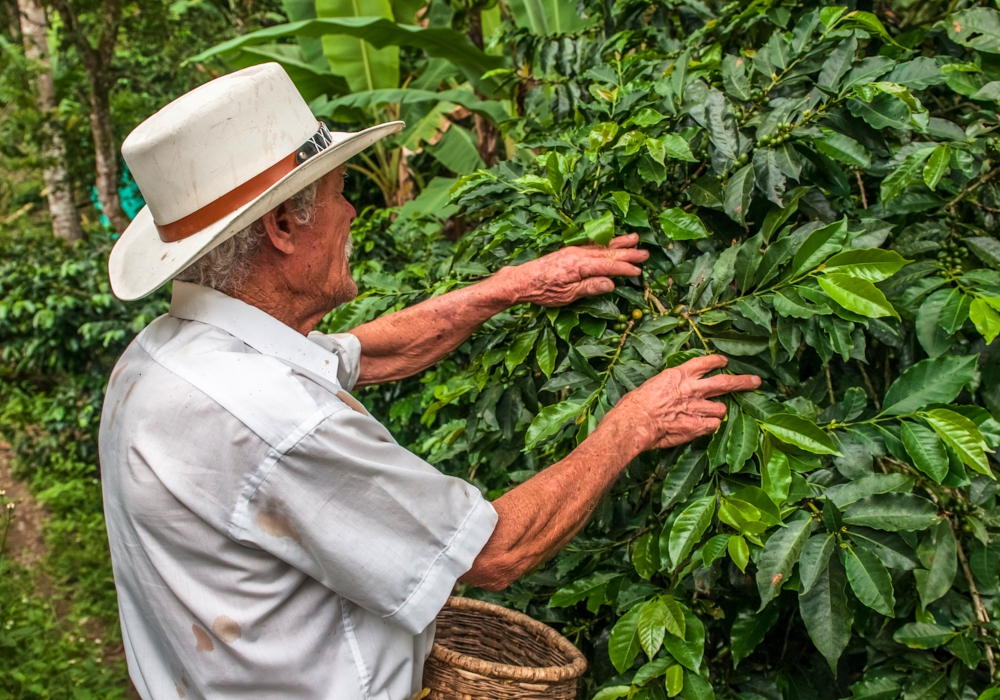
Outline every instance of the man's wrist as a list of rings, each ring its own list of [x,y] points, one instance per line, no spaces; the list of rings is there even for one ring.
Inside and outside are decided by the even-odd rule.
[[[516,267],[507,266],[500,269],[486,281],[491,286],[491,295],[506,308],[519,304],[523,301],[523,286],[521,280],[521,276]]]

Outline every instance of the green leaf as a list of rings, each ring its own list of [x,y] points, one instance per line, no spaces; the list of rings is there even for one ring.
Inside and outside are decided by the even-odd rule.
[[[830,557],[836,548],[837,544],[834,534],[824,532],[811,537],[804,546],[799,558],[800,594],[805,594],[814,586],[829,565]]]
[[[698,216],[684,212],[680,207],[663,210],[658,218],[665,235],[672,240],[687,240],[707,238],[709,233]]]
[[[912,458],[914,466],[940,485],[949,471],[948,458],[944,445],[934,432],[923,425],[908,421],[902,421],[900,427],[901,439],[908,455]]]
[[[757,562],[758,569],[756,579],[761,599],[761,611],[780,592],[782,584],[787,581],[811,532],[812,519],[806,518],[789,522],[786,527],[777,531],[767,540]]]
[[[578,416],[584,410],[584,405],[569,401],[565,401],[545,407],[534,417],[528,429],[526,437],[526,449],[533,449],[541,441],[559,431],[566,422]]]
[[[860,525],[888,531],[913,531],[926,529],[937,521],[937,509],[934,504],[927,500],[910,494],[888,493],[866,497],[850,505],[844,513],[844,523]]]
[[[680,135],[670,133],[658,138],[647,138],[646,145],[650,156],[660,164],[664,164],[666,158],[690,162],[697,162],[690,149],[688,142]]]
[[[614,216],[610,210],[604,213],[601,217],[588,221],[583,224],[583,231],[587,238],[591,243],[604,246],[608,245],[614,236],[615,228]]]
[[[666,595],[661,597],[661,600],[664,605],[666,613],[664,620],[666,630],[672,635],[680,639],[684,639],[686,635],[686,619],[684,610],[673,597]]]
[[[715,700],[715,696],[714,689],[710,682],[701,676],[691,673],[684,673],[683,687],[681,693],[682,700]]]
[[[769,148],[765,149],[755,150],[752,160],[752,165],[754,173],[754,179],[757,186],[767,197],[771,201],[780,207],[784,206],[783,198],[786,188],[786,176],[780,166],[777,151]],[[749,203],[743,208],[744,213]]]
[[[618,574],[607,572],[599,572],[574,582],[560,589],[553,594],[549,602],[549,606],[558,608],[570,606],[587,599],[604,590],[611,579],[615,578]]]
[[[808,591],[799,591],[799,610],[809,635],[817,649],[826,659],[832,671],[836,674],[837,662],[850,639],[853,617],[846,595],[846,578],[843,566],[836,557],[830,559],[829,564],[819,575],[814,584]]]
[[[730,646],[733,659],[733,667],[737,667],[741,660],[748,657],[763,641],[766,635],[774,625],[780,615],[778,607],[774,606],[758,612],[749,607],[740,609],[733,624],[730,635]]]
[[[632,552],[632,562],[635,569],[641,578],[648,580],[659,570],[658,542],[654,538],[654,533],[649,532],[638,538]]]
[[[749,561],[749,549],[745,539],[739,535],[734,535],[727,540],[727,549],[733,561],[743,574],[745,573],[747,565]]]
[[[508,350],[505,357],[505,364],[509,374],[524,361],[534,346],[539,332],[538,330],[533,330],[518,335]]]
[[[705,124],[710,139],[721,155],[728,162],[734,162],[738,156],[739,148],[739,137],[737,129],[737,121],[731,106],[722,93],[717,90],[713,89],[708,92],[705,102]]]
[[[700,540],[710,524],[715,510],[716,496],[712,495],[696,500],[690,505],[678,516],[671,529],[668,550],[671,561],[677,566],[686,559],[694,547]]]
[[[839,252],[847,238],[847,222],[846,218],[838,222],[833,223],[813,231],[798,249],[793,258],[791,276],[796,278],[815,268],[833,253]]]
[[[997,335],[1000,334],[1000,316],[992,305],[986,300],[982,298],[975,298],[971,303],[969,311],[969,315],[976,328],[984,338],[987,344],[991,344]]]
[[[874,554],[863,548],[848,547],[840,551],[851,588],[862,603],[880,613],[889,617],[894,617],[895,600],[890,576],[883,564]]]
[[[977,356],[946,356],[921,361],[909,368],[894,381],[886,393],[881,413],[889,415],[901,415],[915,412],[932,403],[951,403],[967,384],[973,380],[977,365]]]
[[[792,414],[776,414],[761,422],[760,427],[783,442],[815,454],[823,454],[840,455],[831,438],[812,422]]]
[[[964,464],[978,472],[995,479],[990,468],[985,454],[986,446],[981,434],[975,424],[966,417],[947,409],[936,408],[922,415],[945,443],[954,449]]]
[[[846,309],[853,312],[869,318],[876,318],[891,316],[898,320],[899,316],[892,304],[886,299],[884,293],[867,280],[849,276],[845,274],[827,274],[817,278],[819,285],[832,299]]]
[[[734,268],[734,279],[738,288],[745,292],[753,286],[758,266],[762,260],[761,246],[763,242],[762,236],[759,232],[742,243],[736,257]]]
[[[871,166],[871,155],[860,143],[849,137],[827,128],[822,128],[822,137],[814,139],[814,143],[820,152],[838,161],[854,166],[866,169]]]
[[[982,659],[982,653],[978,645],[966,635],[959,635],[953,639],[946,645],[946,649],[962,661],[970,669],[974,669],[978,666]]]
[[[923,169],[923,179],[925,183],[932,191],[936,190],[938,184],[942,178],[950,169],[951,149],[946,143],[938,146],[932,153]]]
[[[724,555],[727,549],[728,542],[732,535],[726,534],[712,536],[702,548],[702,565],[706,568],[710,566],[718,559]]]
[[[788,456],[780,450],[772,448],[770,456],[765,466],[761,471],[761,487],[775,504],[780,506],[787,499],[791,482],[791,474]]]
[[[536,347],[536,357],[540,369],[545,374],[546,378],[550,378],[554,369],[557,356],[557,350],[556,339],[550,328],[546,327],[542,332],[541,338]]]
[[[902,193],[919,174],[924,163],[928,159],[935,146],[914,151],[906,156],[901,164],[892,169],[881,185],[880,198],[883,203],[888,201]]]
[[[954,13],[943,23],[946,27],[951,40],[966,47],[987,53],[1000,53],[1000,12],[994,9],[985,7],[975,7]]]
[[[481,168],[485,168],[485,164],[479,154],[477,149],[476,136],[469,130],[463,127],[452,124],[436,144],[425,146],[425,151],[431,155],[443,165],[457,175],[467,175]]]
[[[903,626],[894,633],[893,638],[896,642],[915,649],[932,649],[940,647],[959,634],[951,629],[935,624],[922,622],[913,622]]]
[[[704,450],[688,450],[683,453],[669,473],[663,483],[661,501],[662,510],[667,511],[680,502],[684,501],[690,494],[693,488],[699,483],[704,472],[707,462]]]
[[[723,83],[726,93],[742,101],[749,101],[751,97],[751,87],[747,77],[745,59],[741,56],[729,54],[724,57],[722,63],[722,75]]]
[[[734,421],[729,438],[727,452],[727,461],[730,467],[730,472],[738,472],[756,449],[760,433],[755,419],[747,415],[734,406],[729,420]]]
[[[872,473],[849,482],[828,488],[825,495],[841,510],[861,499],[872,495],[893,492],[911,492],[915,480],[908,475],[895,473],[891,474]]]
[[[872,249],[852,249],[837,254],[828,259],[823,268],[823,273],[830,273],[843,274],[872,282],[879,282],[889,278],[910,262],[894,251],[871,248]]]
[[[951,335],[960,330],[969,316],[972,297],[957,288],[953,288],[949,292],[941,308],[938,318],[938,323],[947,334]]]
[[[858,44],[856,37],[852,33],[850,37],[838,43],[836,47],[831,51],[823,64],[816,84],[836,92],[842,78],[848,71],[853,63]]]
[[[880,93],[870,102],[853,99],[848,101],[848,108],[853,116],[861,118],[871,126],[878,130],[887,128],[902,129],[911,129],[910,109],[902,100],[888,93]]]
[[[724,196],[723,203],[725,212],[730,218],[746,227],[746,215],[749,208],[755,181],[753,164],[747,164],[734,173],[724,187]]]
[[[951,588],[957,572],[957,542],[950,522],[945,518],[925,533],[918,549],[918,554],[926,569],[919,569],[914,571],[922,607],[926,609],[930,604],[943,597]]]
[[[994,269],[1000,270],[1000,242],[993,238],[979,237],[964,238],[963,242],[979,259]]]
[[[608,652],[613,665],[620,674],[632,666],[640,650],[640,644],[638,632],[639,618],[644,607],[643,603],[635,606],[619,619],[612,629],[608,644]]]
[[[685,674],[682,665],[676,664],[668,667],[665,676],[665,685],[668,697],[675,697],[683,691]]]
[[[577,32],[593,24],[593,20],[582,17],[578,14],[576,6],[555,0],[511,0],[510,7],[518,27],[530,29],[532,33],[543,36],[550,35],[559,35]]]
[[[880,558],[887,568],[892,568],[906,570],[913,570],[919,566],[919,562],[911,547],[897,534],[853,525],[849,530],[850,537],[855,544],[867,548]]]
[[[602,689],[595,694],[592,700],[616,700],[620,698],[627,697],[633,688],[629,685],[620,685],[618,686],[610,686]]]
[[[666,607],[660,598],[653,598],[644,604],[639,616],[637,630],[641,646],[648,659],[653,659],[662,644],[666,630],[665,626],[667,613]]]
[[[700,619],[685,608],[684,612],[685,626],[685,634],[683,639],[673,635],[668,635],[663,639],[663,644],[669,654],[683,666],[697,673],[700,669],[704,653],[705,633],[704,626]]]

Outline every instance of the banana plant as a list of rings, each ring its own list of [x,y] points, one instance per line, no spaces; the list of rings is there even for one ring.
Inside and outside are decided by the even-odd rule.
[[[273,60],[284,66],[317,116],[361,125],[401,118],[409,125],[397,138],[380,143],[349,166],[375,181],[389,206],[401,205],[411,197],[410,189],[402,186],[401,179],[413,179],[421,189],[424,183],[407,165],[407,156],[424,149],[456,175],[466,175],[483,166],[473,134],[449,118],[472,112],[495,124],[508,116],[500,103],[481,100],[473,90],[492,95],[497,86],[481,76],[503,65],[503,58],[486,55],[459,32],[447,27],[421,27],[396,22],[396,11],[412,20],[416,13],[412,2],[393,5],[387,0],[315,0],[287,0],[285,8],[291,22],[241,36],[193,57],[190,61],[202,61],[216,57],[237,68]],[[421,76],[400,86],[399,46],[423,49],[431,59]],[[276,41],[293,36],[298,44],[281,44]]]

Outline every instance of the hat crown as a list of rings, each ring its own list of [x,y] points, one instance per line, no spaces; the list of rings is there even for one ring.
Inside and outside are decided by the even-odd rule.
[[[317,121],[284,69],[274,62],[247,68],[211,81],[176,99],[139,125],[122,143],[122,153],[157,225],[170,224],[192,214],[258,175],[293,153],[317,131]]]

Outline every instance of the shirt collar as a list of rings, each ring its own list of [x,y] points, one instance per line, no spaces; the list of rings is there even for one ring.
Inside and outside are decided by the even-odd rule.
[[[219,328],[240,340],[263,355],[274,357],[313,376],[334,392],[342,388],[338,376],[339,360],[337,356],[260,309],[211,288],[175,280],[169,314],[177,318],[201,322]]]

